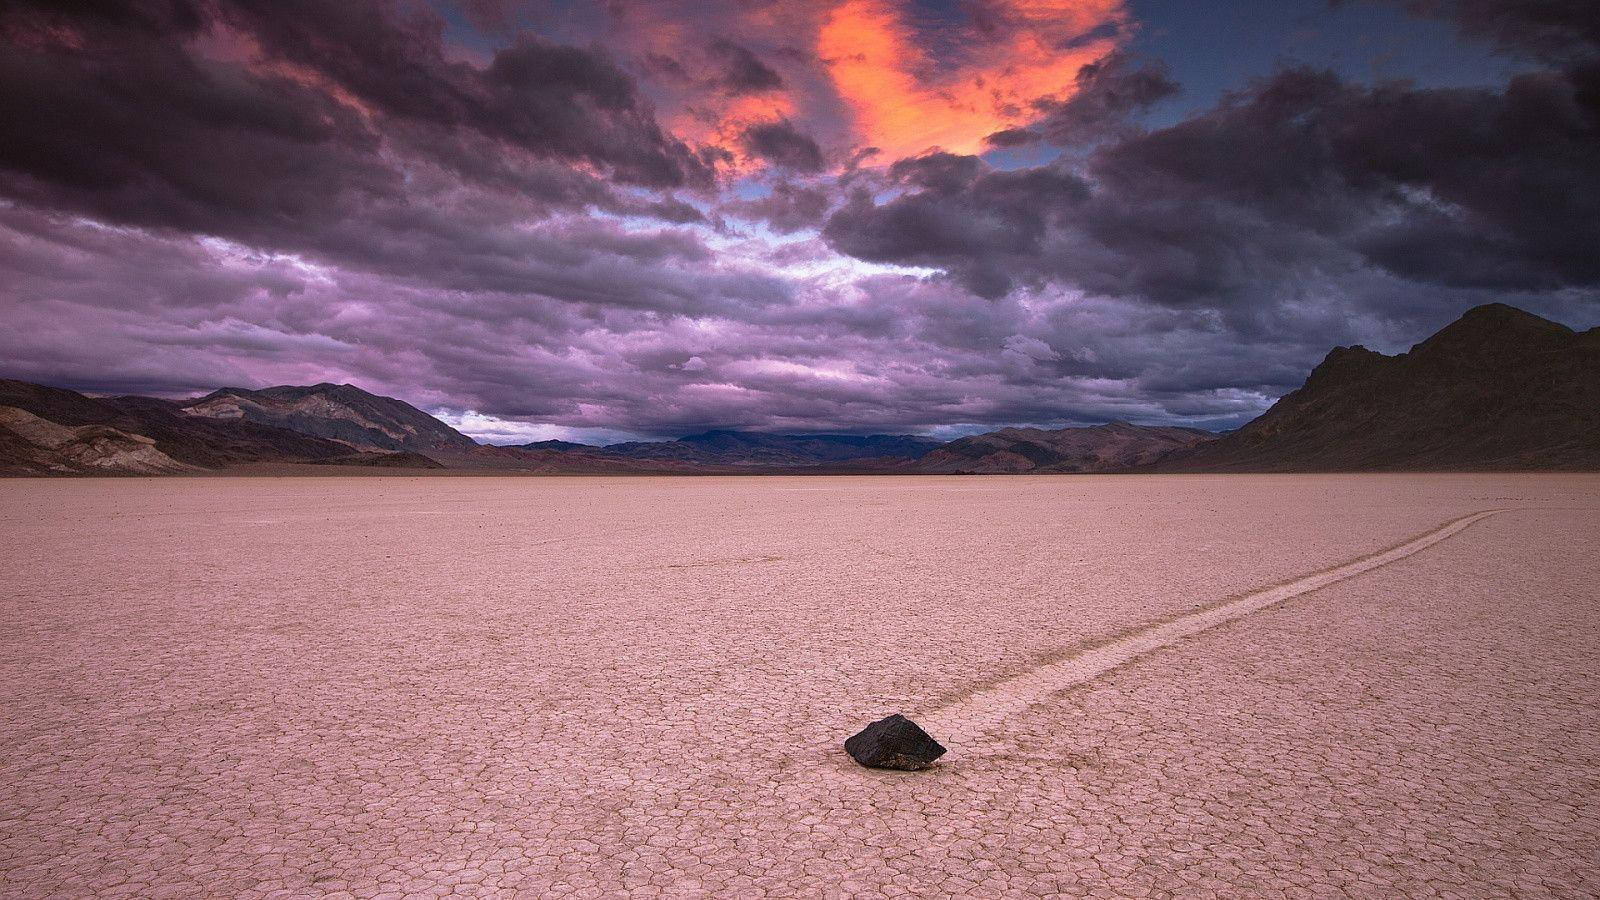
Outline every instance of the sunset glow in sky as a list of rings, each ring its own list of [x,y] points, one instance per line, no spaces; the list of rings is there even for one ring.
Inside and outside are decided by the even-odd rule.
[[[1011,424],[1086,424],[1114,419],[1231,428],[1259,413],[1338,343],[1398,351],[1478,302],[1506,301],[1581,327],[1600,321],[1600,48],[1590,4],[1576,0],[1324,0],[1196,5],[1167,0],[708,0],[704,2],[141,0],[73,5],[23,0],[0,11],[0,375],[93,391],[189,395],[227,386],[346,381],[418,404],[487,439],[664,437],[709,427],[953,434]]]
[[[1042,99],[1064,99],[1074,93],[1074,77],[1081,67],[1102,58],[1116,46],[1114,39],[1084,40],[1099,29],[1123,22],[1118,2],[1009,2],[996,4],[992,12],[1000,22],[995,34],[981,36],[981,44],[969,52],[956,51],[954,61],[941,58],[920,44],[902,6],[882,0],[851,0],[831,8],[817,37],[816,49],[849,113],[855,138],[893,160],[937,149],[955,153],[980,153],[987,135],[1026,123],[1038,115],[1032,104]]]

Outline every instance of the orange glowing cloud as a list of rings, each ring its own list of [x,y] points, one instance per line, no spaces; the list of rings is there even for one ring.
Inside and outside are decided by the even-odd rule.
[[[794,116],[797,107],[787,92],[776,91],[763,94],[702,101],[677,112],[666,119],[665,124],[673,133],[694,143],[711,143],[726,147],[735,147],[745,130],[754,125],[785,120]],[[758,167],[759,161],[739,157],[731,166],[735,171],[742,172]]]
[[[1122,0],[974,0],[974,20],[919,21],[911,0],[699,0],[695,3],[638,2],[609,5],[610,25],[598,39],[633,68],[666,129],[692,145],[713,145],[732,151],[726,170],[742,175],[767,164],[740,151],[740,139],[753,125],[786,122],[818,143],[832,162],[839,163],[865,147],[877,147],[884,163],[936,147],[955,152],[982,152],[986,135],[1036,119],[1033,100],[1070,97],[1080,68],[1114,50],[1129,19]],[[758,91],[731,91],[724,79],[730,46],[751,54],[776,76]]]
[[[630,61],[641,79],[665,129],[692,145],[713,145],[736,152],[726,169],[738,174],[760,168],[763,163],[737,152],[742,135],[753,126],[805,117],[807,90],[795,87],[806,84],[805,62],[773,52],[776,47],[787,47],[797,35],[814,34],[818,11],[803,4],[744,0],[724,6],[717,0],[708,0],[705,6],[662,2],[618,3],[608,7],[613,26],[602,40],[620,57]],[[763,65],[782,69],[777,84],[748,92],[730,90],[723,79],[731,47],[743,52],[758,48]]]
[[[919,153],[933,147],[964,153],[981,151],[984,136],[1029,119],[1029,102],[1042,97],[1064,98],[1071,94],[1078,69],[1114,50],[1115,38],[1079,39],[1097,28],[1126,21],[1121,0],[1009,0],[994,5],[998,27],[961,48],[958,60],[931,59],[918,42],[901,5],[882,0],[848,0],[834,8],[817,33],[816,52],[828,70],[837,93],[852,113],[854,135],[862,144],[878,147],[889,160]]]

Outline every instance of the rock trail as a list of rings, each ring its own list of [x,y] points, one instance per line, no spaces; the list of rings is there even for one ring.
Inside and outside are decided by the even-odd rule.
[[[1145,655],[1237,619],[1404,559],[1454,536],[1479,521],[1505,510],[1493,509],[1467,514],[1401,544],[1310,575],[1269,587],[1154,624],[1008,678],[934,708],[917,711],[913,718],[937,739],[948,744],[953,755],[1001,723],[1046,698],[1086,682]]]

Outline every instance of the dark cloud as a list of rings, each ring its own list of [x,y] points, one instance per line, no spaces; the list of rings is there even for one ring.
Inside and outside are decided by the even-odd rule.
[[[1038,143],[1043,137],[1040,133],[1030,128],[1017,127],[994,132],[985,137],[986,144],[992,147],[1003,148],[1009,148],[1034,144]]]
[[[653,186],[673,186],[708,178],[688,149],[662,132],[628,76],[597,51],[554,44],[526,35],[497,53],[486,69],[451,61],[444,56],[440,19],[424,12],[397,14],[390,5],[371,2],[327,4],[309,0],[228,0],[218,6],[223,20],[253,36],[267,51],[320,72],[362,100],[393,116],[451,129],[467,128],[535,155],[579,159],[608,167],[623,181]]]
[[[831,193],[825,187],[800,185],[789,181],[779,181],[772,188],[768,196],[753,200],[732,202],[724,205],[724,209],[734,215],[767,222],[775,231],[786,234],[819,226],[833,201]]]
[[[1527,54],[1558,65],[1566,65],[1593,60],[1600,49],[1600,17],[1592,0],[1385,0],[1406,7],[1411,13],[1454,21],[1466,35],[1493,41],[1508,51]]]
[[[784,81],[777,72],[765,64],[749,49],[719,38],[710,44],[711,53],[724,66],[719,83],[729,93],[735,95],[755,94],[783,88]]]
[[[787,121],[753,124],[741,134],[741,146],[749,156],[762,159],[774,165],[800,172],[818,172],[824,167],[824,159],[818,144]]]
[[[516,0],[458,0],[458,4],[469,20],[480,29],[491,32],[505,32],[511,30],[516,18]]]
[[[529,227],[551,216],[584,209],[682,223],[704,221],[699,209],[668,194],[644,192],[633,185],[683,182],[682,147],[663,137],[627,76],[595,52],[528,40],[515,41],[482,69],[443,60],[435,22],[424,17],[392,19],[363,4],[258,10],[245,3],[189,7],[177,1],[139,5],[8,6],[0,15],[6,46],[0,57],[0,192],[13,201],[166,232],[215,236],[255,248],[468,290],[535,292],[579,302],[600,294],[624,305],[663,301],[666,310],[718,301],[669,277],[657,281],[629,269],[634,263],[707,259],[699,240],[670,232],[644,233],[623,242],[598,220],[587,234],[572,235],[569,227]],[[611,252],[631,263],[611,268],[590,260]],[[411,92],[408,77],[428,86]]]
[[[328,221],[347,205],[397,190],[400,175],[377,157],[378,141],[353,110],[286,78],[249,76],[231,68],[198,61],[159,43],[140,41],[108,51],[101,47],[72,50],[11,45],[0,57],[0,184],[8,195],[44,204],[76,208],[111,221],[219,233],[260,229],[251,223]]]
[[[1049,167],[1008,172],[988,170],[976,157],[938,153],[896,163],[890,170],[895,182],[920,188],[884,204],[876,204],[870,191],[862,187],[828,220],[823,236],[838,250],[865,260],[947,268],[975,293],[987,297],[997,297],[1010,290],[1018,273],[1038,272],[1047,236],[1088,196],[1084,181],[1069,173]]]
[[[1600,96],[1586,72],[1539,72],[1516,77],[1503,91],[1350,85],[1325,72],[1292,68],[1225,100],[1219,107],[1173,126],[1103,144],[1083,160],[1012,172],[990,171],[974,158],[939,155],[895,166],[901,181],[919,188],[880,204],[861,191],[831,219],[824,233],[835,248],[864,259],[942,267],[980,294],[996,296],[1015,286],[1057,281],[1091,291],[1175,306],[1235,307],[1279,303],[1307,284],[1370,267],[1421,285],[1535,291],[1600,285],[1600,111]]]
[[[218,385],[349,381],[438,410],[467,410],[569,427],[672,436],[712,425],[810,430],[922,430],[945,426],[1088,423],[1116,418],[1230,428],[1260,412],[1334,345],[1361,342],[1387,350],[1402,349],[1427,330],[1412,323],[1393,324],[1332,302],[1274,309],[1247,323],[1229,321],[1206,309],[1171,309],[1123,298],[1082,296],[1054,289],[983,300],[952,282],[888,274],[859,278],[842,289],[804,279],[775,283],[709,263],[692,243],[651,240],[573,218],[546,232],[546,261],[506,275],[511,290],[441,288],[437,282],[321,265],[186,237],[98,227],[74,219],[0,207],[0,268],[8,273],[8,294],[0,297],[0,351],[8,375],[96,390],[199,393]],[[1567,318],[1581,308],[1527,303],[1549,314]],[[1451,297],[1428,325],[1449,321]],[[525,289],[533,279],[563,299]]]
[[[678,224],[687,224],[705,221],[705,215],[695,206],[672,197],[646,201],[635,210],[630,210],[624,203],[619,203],[614,207],[619,211],[628,211],[645,217]]]
[[[153,1],[133,4],[13,4],[0,11],[0,32],[6,43],[0,69],[0,184],[10,196],[46,205],[66,205],[112,221],[274,242],[351,216],[378,201],[418,193],[413,168],[441,167],[483,189],[518,189],[531,206],[607,205],[612,190],[594,175],[542,165],[545,160],[599,166],[619,182],[658,186],[705,182],[709,169],[683,146],[663,135],[624,73],[591,51],[524,40],[504,49],[483,69],[444,60],[437,21],[420,14],[396,18],[367,3],[254,6],[249,0],[203,5]],[[265,53],[260,65],[198,52],[201,36],[246,55]]]
[[[891,182],[927,190],[939,194],[950,195],[961,191],[986,169],[983,163],[975,157],[944,152],[936,152],[923,156],[899,160],[890,166],[889,175]]]
[[[194,35],[205,27],[209,17],[204,4],[193,0],[82,0],[66,3],[49,0],[13,0],[0,9],[0,37],[9,43],[36,44],[79,38],[99,43],[111,39],[133,35],[146,39]]]
[[[573,220],[547,236],[555,246],[594,248],[551,269],[551,276],[596,278],[585,302],[571,285],[564,301],[526,292],[440,290],[431,283],[304,263],[182,237],[109,229],[12,208],[0,212],[0,261],[20,302],[0,299],[11,328],[0,333],[0,351],[9,375],[97,390],[198,393],[220,384],[312,383],[336,377],[436,409],[474,410],[580,428],[629,428],[639,433],[676,434],[713,424],[804,429],[917,430],[950,423],[1161,417],[1162,405],[1144,396],[1140,378],[1178,378],[1178,359],[1149,338],[1162,333],[1181,345],[1206,332],[1203,316],[1158,320],[1132,306],[1104,301],[1096,308],[1042,297],[1032,304],[981,300],[948,283],[878,275],[845,293],[805,286],[803,302],[772,293],[773,287],[737,273],[710,274],[694,245],[655,241]],[[1230,419],[1262,403],[1248,388],[1210,397],[1192,389],[1170,392],[1190,422]],[[704,292],[726,298],[692,318],[661,315]],[[611,293],[629,283],[618,271],[632,272],[638,305],[621,305]],[[1236,382],[1256,367],[1242,361],[1221,374]],[[651,295],[667,279],[684,300]]]
[[[989,144],[1063,153],[1050,164],[1000,171],[976,156],[933,152],[902,160],[861,147],[811,59],[774,44],[815,29],[793,5],[769,4],[787,32],[744,27],[737,2],[718,7],[731,39],[719,48],[708,30],[673,31],[685,14],[673,4],[628,4],[628,20],[663,26],[587,45],[599,31],[550,27],[565,44],[511,32],[538,12],[495,0],[473,0],[466,20],[494,33],[495,48],[449,45],[444,21],[423,4],[157,0],[13,2],[0,14],[0,373],[86,389],[197,394],[219,385],[351,381],[441,411],[477,410],[482,433],[517,434],[517,418],[573,429],[667,435],[712,426],[874,431],[1130,420],[1237,426],[1294,385],[1334,343],[1399,350],[1477,301],[1504,300],[1583,326],[1600,310],[1597,80],[1581,24],[1560,4],[1430,4],[1427,11],[1548,66],[1489,90],[1353,84],[1314,70],[1281,71],[1185,121],[1147,132],[1140,115],[1173,90],[1161,68],[1116,54],[1081,70],[1071,100],[1028,107],[1024,98]],[[757,128],[717,110],[793,105],[790,118]],[[622,21],[595,5],[565,5],[574,21]],[[652,101],[697,142],[692,148],[658,124]],[[763,221],[786,239],[723,221]],[[818,137],[845,163],[832,173]]]
[[[1037,106],[1047,114],[1033,128],[1047,140],[1062,145],[1086,144],[1127,133],[1129,118],[1178,93],[1181,89],[1171,78],[1165,66],[1158,61],[1136,59],[1126,52],[1118,51],[1098,61],[1082,66],[1075,77],[1075,91],[1067,100],[1042,102]]]

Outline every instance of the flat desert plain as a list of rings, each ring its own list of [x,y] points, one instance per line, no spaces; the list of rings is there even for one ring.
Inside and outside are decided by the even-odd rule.
[[[1600,478],[1591,474],[939,478],[256,478],[3,481],[0,499],[0,896],[765,895],[1595,896],[1600,886]],[[899,774],[856,767],[839,744],[868,721],[897,710],[926,725],[951,751],[930,771]]]

